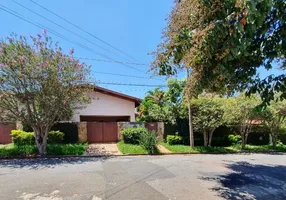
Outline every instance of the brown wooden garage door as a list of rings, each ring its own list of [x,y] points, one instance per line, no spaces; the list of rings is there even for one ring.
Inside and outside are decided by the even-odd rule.
[[[89,143],[97,143],[112,142],[116,142],[118,141],[117,124],[116,122],[87,122],[87,138]]]

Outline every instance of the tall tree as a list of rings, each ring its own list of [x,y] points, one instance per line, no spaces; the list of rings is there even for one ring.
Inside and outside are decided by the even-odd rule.
[[[271,101],[270,106],[263,110],[262,113],[264,125],[267,129],[272,139],[272,144],[275,149],[276,147],[278,138],[280,133],[283,132],[283,128],[285,128],[286,124],[286,100],[282,101]]]
[[[181,0],[176,2],[174,7],[170,15],[167,28],[163,32],[164,40],[159,46],[155,54],[155,58],[152,67],[158,74],[167,75],[172,75],[185,68],[191,68],[191,73],[189,81],[187,85],[190,90],[202,90],[226,92],[242,91],[247,88],[250,88],[249,93],[259,92],[265,103],[269,102],[274,96],[274,91],[281,91],[281,99],[286,98],[286,92],[285,88],[286,78],[285,74],[277,76],[272,75],[263,80],[256,77],[258,68],[263,66],[266,70],[274,67],[273,62],[276,61],[284,70],[286,61],[285,57],[286,49],[286,0],[266,0],[262,1],[250,0]]]
[[[167,81],[167,87],[168,87],[166,91],[156,88],[153,90],[147,92],[142,102],[138,108],[139,118],[138,120],[143,121],[159,121],[166,122],[171,124],[175,124],[178,118],[184,118],[185,116],[183,113],[184,109],[182,109],[183,105],[183,91],[185,80],[169,79]]]
[[[0,109],[6,112],[6,120],[11,120],[20,121],[32,127],[34,131],[36,142],[39,152],[42,156],[46,153],[47,139],[48,132],[52,125],[59,119],[65,117],[67,113],[70,113],[71,107],[75,105],[84,105],[89,102],[88,87],[86,86],[88,81],[89,68],[86,64],[81,63],[73,58],[73,48],[67,56],[58,45],[57,43],[53,43],[51,39],[45,32],[35,37],[31,36],[29,41],[26,37],[13,35],[6,39],[1,40],[0,45]]]
[[[194,130],[203,134],[204,138],[204,146],[211,146],[212,138],[214,131],[223,124],[223,117],[224,111],[222,105],[222,99],[212,96],[205,94],[206,95],[201,95],[196,99],[191,100],[191,105],[193,113],[193,122]]]
[[[240,133],[242,140],[242,149],[244,150],[247,143],[247,140],[249,133],[253,132],[254,129],[257,124],[261,124],[262,120],[261,119],[260,110],[256,109],[259,104],[261,103],[258,98],[254,95],[249,96],[251,97],[246,97],[245,95],[241,94],[239,96],[226,99],[225,98],[224,105],[224,120],[225,124],[226,124],[232,128],[234,128]]]

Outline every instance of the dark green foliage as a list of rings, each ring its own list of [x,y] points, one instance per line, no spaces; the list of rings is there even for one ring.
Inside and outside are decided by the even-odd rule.
[[[279,140],[284,144],[286,145],[286,133],[282,134],[279,135]]]
[[[33,132],[33,131],[32,127],[23,122],[22,123],[22,130],[26,132]]]
[[[178,132],[178,134],[184,138],[188,138],[189,136],[189,132],[188,119],[178,119],[180,118],[176,119],[176,124],[171,124],[165,123],[164,126],[164,139],[166,139],[167,135],[171,135],[176,132]]]
[[[47,147],[47,154],[50,155],[81,155],[85,153],[87,146],[87,144],[83,143],[81,144],[48,144]],[[2,145],[5,147],[0,147],[0,156],[17,156],[34,155],[38,154],[38,150],[36,146],[34,145],[16,145],[11,144],[7,145]]]
[[[140,139],[139,137],[140,144],[148,153],[149,154],[154,154],[158,153],[157,145],[158,141],[156,133],[153,131],[147,131],[146,133],[142,132],[140,134]]]
[[[57,123],[52,126],[51,131],[59,131],[64,133],[64,136],[63,143],[77,143],[78,141],[78,131],[77,124],[75,123],[69,122],[66,122],[62,123]],[[29,126],[23,123],[23,130],[29,132],[33,132],[33,129]]]
[[[38,154],[38,150],[36,146],[34,145],[18,145],[8,144],[10,145],[5,145],[5,147],[0,148],[0,156],[12,156],[27,155]]]
[[[253,132],[248,135],[247,144],[256,145],[268,145],[269,143],[269,133],[257,132]]]
[[[35,145],[35,140],[34,133],[32,132],[27,132],[20,130],[12,130],[11,134],[12,140],[14,144],[19,146],[28,145]],[[63,133],[59,131],[50,131],[48,134],[48,142],[49,144],[53,144],[62,143],[64,137],[64,133]]]
[[[35,140],[34,133],[32,132],[27,132],[20,130],[12,130],[11,133],[12,140],[14,144],[19,145],[33,145],[35,144]]]
[[[147,134],[148,130],[146,128],[140,127],[138,128],[126,128],[122,130],[121,131],[121,135],[124,142],[124,143],[133,144],[139,144],[140,135],[143,134]]]
[[[77,144],[48,144],[47,149],[47,154],[50,155],[81,155],[85,153],[87,146],[87,144],[85,143],[81,143]]]
[[[228,140],[231,144],[232,145],[239,144],[237,143],[241,142],[241,136],[239,135],[228,135],[227,138],[228,136]]]
[[[146,95],[140,105],[137,109],[138,113],[137,121],[148,122],[154,122],[158,121],[161,122],[165,122],[169,124],[175,124],[177,118],[187,117],[185,116],[183,107],[185,106],[183,103],[183,89],[185,84],[185,80],[180,80],[171,78],[167,80],[167,87],[168,87],[166,91],[161,90],[160,88],[156,88],[147,92]]]
[[[59,144],[63,142],[64,137],[64,133],[59,131],[50,131],[48,135],[48,143],[51,144]]]
[[[183,137],[178,135],[168,135],[166,140],[169,145],[172,145],[183,144]]]
[[[77,143],[78,141],[78,128],[76,123],[72,123],[66,122],[68,123],[58,123],[52,126],[51,130],[55,130],[55,131],[59,130],[59,131],[64,133],[64,136],[63,143]]]
[[[177,1],[170,14],[167,27],[163,30],[163,41],[154,53],[154,61],[150,67],[159,75],[173,75],[181,71],[183,67],[191,68],[191,75],[187,87],[192,90],[234,93],[245,89],[249,89],[249,93],[260,93],[264,103],[268,103],[275,97],[275,90],[282,93],[281,98],[286,99],[286,94],[285,84],[286,78],[285,73],[281,75],[272,75],[263,80],[256,78],[261,68],[268,70],[279,67],[285,71],[286,61],[285,56],[286,52],[285,37],[285,10],[286,4],[285,0],[249,1],[208,0],[199,1],[181,0]]]

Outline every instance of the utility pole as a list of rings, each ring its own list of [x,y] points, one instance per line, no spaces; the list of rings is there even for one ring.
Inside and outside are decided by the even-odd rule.
[[[191,92],[187,91],[187,95],[188,109],[189,123],[189,127],[190,143],[190,147],[193,148],[194,148],[194,135],[193,131],[192,118],[191,101],[191,98],[190,93]],[[188,67],[187,69],[187,82],[189,81],[190,77],[190,71]]]

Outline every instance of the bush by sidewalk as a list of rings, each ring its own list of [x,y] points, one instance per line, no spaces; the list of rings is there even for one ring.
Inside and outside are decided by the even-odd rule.
[[[12,140],[15,145],[35,145],[35,141],[34,132],[27,132],[20,130],[12,130],[11,133]],[[48,144],[59,144],[63,142],[64,137],[64,133],[59,131],[50,131],[48,134]]]
[[[86,151],[87,147],[87,143],[81,143],[77,144],[48,144],[47,147],[47,155],[83,155]],[[38,150],[36,146],[34,145],[22,145],[8,144],[6,145],[0,145],[0,157],[13,156],[19,156],[36,155],[38,154]]]

